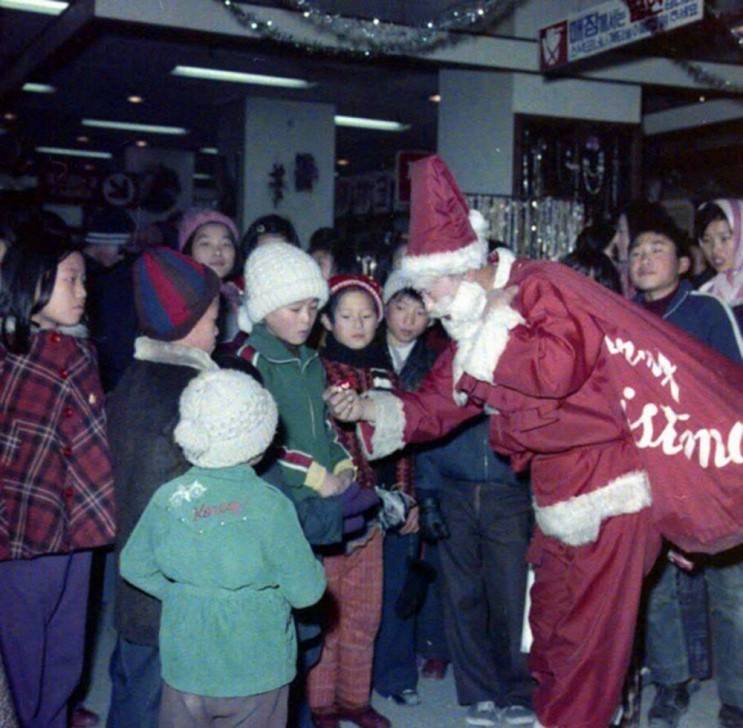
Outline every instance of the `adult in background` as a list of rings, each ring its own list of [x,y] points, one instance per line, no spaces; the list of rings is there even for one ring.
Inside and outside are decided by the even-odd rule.
[[[300,241],[294,225],[287,218],[274,214],[269,214],[258,218],[251,224],[243,236],[239,246],[243,259],[246,260],[255,248],[269,242],[284,242],[297,247],[301,247]]]

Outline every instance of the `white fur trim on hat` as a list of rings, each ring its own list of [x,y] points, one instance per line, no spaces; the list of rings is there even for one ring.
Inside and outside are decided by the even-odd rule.
[[[190,381],[180,397],[180,419],[174,433],[175,440],[181,446],[188,461],[195,465],[207,468],[228,467],[249,461],[263,453],[271,443],[277,426],[278,414],[276,405],[269,392],[248,375],[237,370],[220,370],[201,373]]]
[[[318,265],[312,257],[298,247],[282,242],[272,242],[257,247],[251,254],[246,262],[244,271],[245,287],[244,305],[245,313],[237,319],[241,329],[249,333],[253,324],[262,322],[266,315],[278,309],[293,303],[307,299],[317,299],[320,308],[328,301],[328,287]]]
[[[391,272],[386,281],[383,290],[383,301],[385,305],[400,291],[414,287],[413,282],[410,277],[405,276],[400,269]]]
[[[406,255],[402,257],[401,272],[417,284],[423,279],[448,275],[456,275],[483,267],[487,263],[488,249],[487,241],[482,240],[476,240],[454,251],[428,254],[424,255]]]

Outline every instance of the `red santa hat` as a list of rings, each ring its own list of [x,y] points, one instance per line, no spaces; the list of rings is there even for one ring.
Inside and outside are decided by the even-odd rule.
[[[410,231],[407,250],[401,265],[402,273],[416,282],[423,278],[460,274],[484,266],[487,261],[488,250],[487,237],[488,227],[480,212],[470,210],[451,172],[441,158],[434,155],[412,163],[410,167],[411,189]]]

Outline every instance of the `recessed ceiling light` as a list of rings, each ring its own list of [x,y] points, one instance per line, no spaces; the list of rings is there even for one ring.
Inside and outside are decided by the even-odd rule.
[[[57,89],[53,86],[48,84],[36,83],[32,82],[28,82],[23,85],[22,90],[26,92],[35,93],[54,93]]]
[[[95,165],[90,163],[86,163],[83,168],[87,171],[93,171],[96,169]]]
[[[441,101],[441,95],[437,93],[435,93],[428,97],[428,100],[433,103],[440,103]]]
[[[176,135],[184,135],[188,133],[187,129],[180,127],[154,125],[112,121],[95,119],[82,119],[82,126],[130,131],[138,131],[148,133],[154,133]]]
[[[211,175],[204,173],[194,173],[193,175],[193,179],[198,180],[210,180],[213,178]]]
[[[56,0],[0,0],[0,7],[15,10],[31,12],[52,15],[58,15],[68,7],[69,3]]]
[[[340,167],[344,167],[349,166],[350,162],[348,159],[343,158],[340,158],[336,160],[336,165]]]
[[[144,100],[142,96],[136,95],[130,95],[127,99],[130,103],[135,104],[139,104],[143,102]]]
[[[699,102],[703,102],[702,103],[706,101],[706,97],[704,95],[700,95],[699,98]]]
[[[80,143],[87,143],[91,140],[88,136],[84,135],[80,135],[76,137],[77,142]]]
[[[107,159],[112,158],[112,154],[108,152],[85,150],[74,149],[46,146],[37,146],[36,151],[44,153],[68,156],[74,156]]]
[[[259,85],[263,85],[297,89],[310,87],[315,84],[303,79],[274,76],[216,69],[210,68],[177,65],[171,72],[172,75],[191,78]]]
[[[214,147],[203,147],[199,149],[200,154],[213,155],[217,155],[220,153],[219,152],[218,148]]]
[[[409,129],[410,125],[398,122],[378,119],[340,115],[335,115],[335,124],[338,126],[376,130],[382,131],[399,132]]]
[[[140,148],[143,148],[148,146],[148,142],[145,140],[140,140],[142,139],[135,141],[135,145]]]
[[[3,114],[3,118],[7,121],[14,121],[17,119],[17,115],[15,113],[11,112],[7,112]]]

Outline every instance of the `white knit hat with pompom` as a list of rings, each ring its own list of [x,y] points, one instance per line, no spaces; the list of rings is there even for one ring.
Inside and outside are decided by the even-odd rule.
[[[188,461],[194,465],[207,468],[227,467],[246,462],[262,454],[271,443],[277,426],[278,414],[275,402],[269,392],[250,376],[239,371],[225,370],[202,372],[188,384],[180,398],[180,420],[175,429],[175,440],[181,447]]]

